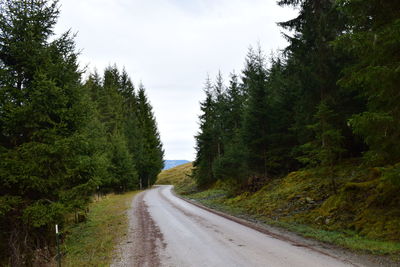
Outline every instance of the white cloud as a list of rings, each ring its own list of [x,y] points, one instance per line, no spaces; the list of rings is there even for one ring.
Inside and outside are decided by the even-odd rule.
[[[60,33],[71,28],[73,32],[78,32],[77,47],[83,50],[80,59],[82,65],[88,64],[91,69],[96,68],[100,71],[108,65],[116,63],[120,67],[124,66],[135,82],[143,81],[156,115],[167,159],[194,159],[194,136],[198,129],[199,101],[203,98],[202,89],[207,73],[214,77],[220,69],[226,76],[235,69],[237,73],[241,70],[248,47],[259,42],[267,53],[272,50],[283,48],[286,44],[280,34],[280,30],[275,23],[289,19],[295,15],[293,10],[279,7],[272,0],[154,0],[150,1],[128,0],[61,0],[61,15],[55,32]]]

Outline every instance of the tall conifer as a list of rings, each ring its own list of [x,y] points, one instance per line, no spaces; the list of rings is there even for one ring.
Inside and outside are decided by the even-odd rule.
[[[32,0],[28,1],[1,1],[0,6],[0,191],[0,233],[2,241],[0,246],[8,244],[6,251],[11,258],[11,266],[20,266],[35,261],[31,257],[36,248],[42,248],[52,243],[49,235],[55,223],[63,223],[64,214],[84,208],[98,182],[95,173],[97,157],[93,157],[97,147],[91,142],[88,126],[93,115],[89,98],[81,84],[73,38],[68,32],[50,41],[58,14],[57,1],[47,1]]]

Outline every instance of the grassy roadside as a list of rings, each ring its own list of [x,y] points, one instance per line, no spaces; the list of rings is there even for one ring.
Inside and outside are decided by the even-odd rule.
[[[304,237],[333,244],[350,250],[354,252],[364,252],[376,255],[387,255],[396,261],[400,260],[400,243],[367,238],[360,235],[353,231],[336,231],[319,229],[308,225],[282,221],[278,220],[274,220],[266,216],[249,212],[249,210],[229,202],[228,192],[221,189],[210,189],[208,190],[192,194],[185,194],[181,196],[198,202],[207,207],[215,209],[240,218],[247,219],[260,223],[285,229],[298,234]]]
[[[330,180],[325,178],[322,169],[301,170],[290,174],[286,177],[270,181],[257,192],[243,192],[239,194],[232,192],[232,187],[226,183],[219,182],[209,189],[201,192],[196,192],[194,181],[187,175],[192,167],[189,163],[163,172],[159,176],[159,182],[174,184],[176,192],[183,197],[194,200],[206,206],[235,216],[282,228],[299,234],[303,236],[343,247],[354,252],[389,256],[392,260],[400,261],[400,209],[399,205],[400,197],[395,188],[386,180],[384,170],[355,168],[353,164],[337,166],[335,170],[336,180],[338,188],[336,193],[332,192]]]
[[[128,223],[126,212],[129,207],[133,196],[139,192],[130,192],[125,194],[117,195],[112,194],[104,197],[99,201],[92,202],[89,207],[90,211],[86,222],[67,227],[64,232],[68,233],[62,247],[62,249],[65,254],[62,266],[109,266],[112,260],[115,247],[120,237],[124,235],[127,229]]]

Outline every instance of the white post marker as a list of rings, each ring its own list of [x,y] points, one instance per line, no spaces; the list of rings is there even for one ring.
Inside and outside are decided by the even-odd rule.
[[[59,233],[58,224],[55,225],[56,237],[57,253],[57,266],[60,267],[61,267],[61,259],[60,248],[59,237]]]

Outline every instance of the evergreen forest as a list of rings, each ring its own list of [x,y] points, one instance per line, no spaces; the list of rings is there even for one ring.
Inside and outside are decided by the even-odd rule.
[[[252,187],[255,191],[273,179],[277,179],[299,169],[319,167],[334,193],[338,190],[333,167],[349,160],[356,166],[373,167],[391,167],[386,176],[394,188],[400,184],[400,53],[400,1],[364,0],[279,0],[278,5],[288,8],[295,8],[299,11],[296,18],[278,23],[288,43],[287,47],[267,57],[261,47],[250,48],[245,59],[245,66],[239,74],[232,73],[228,82],[224,81],[221,72],[214,81],[207,77],[204,87],[205,99],[201,102],[200,129],[195,138],[197,154],[194,166],[193,176],[200,188],[208,188],[218,181],[227,181],[234,185],[236,192],[242,192]]]
[[[297,16],[291,20],[278,22],[288,46],[267,56],[261,45],[249,48],[243,69],[238,73],[232,71],[227,82],[221,72],[214,78],[206,77],[196,142],[196,157],[191,175],[196,183],[196,190],[209,189],[218,184],[230,188],[230,196],[250,195],[287,177],[295,185],[302,176],[289,174],[301,170],[313,170],[324,183],[323,191],[330,192],[317,200],[295,193],[292,199],[306,199],[301,208],[335,200],[313,213],[312,224],[322,218],[327,229],[332,222],[361,234],[368,223],[368,237],[400,241],[400,103],[400,0],[278,0],[277,5],[298,10]],[[59,0],[0,0],[0,265],[19,266],[41,265],[37,260],[55,256],[55,224],[62,228],[71,219],[77,223],[85,218],[89,204],[95,196],[147,188],[153,185],[164,166],[164,152],[152,107],[143,84],[135,85],[125,69],[112,64],[100,73],[96,71],[90,73],[79,65],[79,53],[75,45],[75,36],[70,30],[56,37],[55,28],[60,12]],[[273,193],[271,204],[257,198],[256,207],[270,207],[279,200]],[[369,175],[354,174],[354,180],[345,180],[360,169],[366,169]],[[336,217],[323,218],[318,215],[332,212]],[[341,207],[349,208],[345,219]],[[357,214],[350,209],[362,205]],[[282,192],[291,185],[282,183]],[[350,220],[353,225],[341,225]],[[381,221],[376,218],[379,211]]]
[[[35,265],[35,255],[50,253],[54,255],[55,235],[53,230],[56,223],[62,229],[67,217],[75,216],[77,220],[84,215],[92,196],[96,194],[117,193],[152,186],[163,167],[163,150],[154,115],[143,85],[135,87],[127,72],[115,66],[108,66],[102,74],[95,72],[84,77],[85,72],[78,64],[78,54],[74,41],[74,35],[69,31],[56,37],[53,30],[59,15],[59,1],[35,0],[22,1],[0,0],[0,264],[7,263],[11,266]]]
[[[227,80],[221,72],[213,79],[207,77],[204,86],[205,98],[200,102],[199,130],[196,136],[196,160],[186,170],[191,172],[195,186],[185,178],[174,184],[182,194],[207,206],[231,214],[293,231],[301,235],[337,245],[351,251],[389,256],[398,263],[400,232],[400,18],[400,1],[364,0],[281,0],[276,3],[285,8],[294,8],[299,12],[292,20],[277,22],[288,44],[283,50],[273,51],[268,57],[260,45],[249,48],[241,72],[232,72]],[[176,173],[184,173],[176,168]]]

